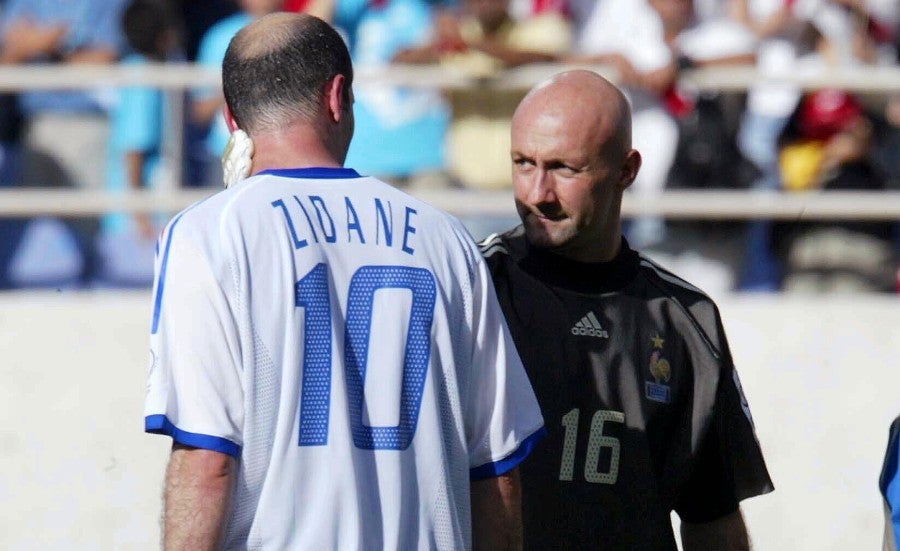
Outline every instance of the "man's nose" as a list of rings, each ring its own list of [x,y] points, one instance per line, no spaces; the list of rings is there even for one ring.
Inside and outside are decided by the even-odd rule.
[[[535,170],[532,176],[533,179],[529,196],[529,202],[532,204],[542,204],[556,201],[555,186],[552,176],[546,169],[539,169]]]

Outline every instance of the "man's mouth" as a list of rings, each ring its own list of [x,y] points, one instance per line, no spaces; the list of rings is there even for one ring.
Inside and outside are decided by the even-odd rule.
[[[554,222],[562,220],[566,218],[565,214],[560,212],[550,212],[532,211],[532,214],[536,217],[540,219],[549,221]]]

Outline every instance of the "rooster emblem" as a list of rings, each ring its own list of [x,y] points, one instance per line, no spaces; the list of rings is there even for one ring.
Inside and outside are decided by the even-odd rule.
[[[657,402],[666,404],[671,403],[671,389],[667,384],[671,378],[671,368],[670,363],[666,359],[662,357],[662,351],[665,340],[657,333],[651,339],[653,346],[653,350],[650,357],[649,368],[651,374],[656,382],[645,381],[645,396],[650,400]]]
[[[650,360],[650,371],[655,380],[659,383],[670,381],[671,376],[670,363],[665,359],[660,357],[660,351],[656,350],[652,354]]]

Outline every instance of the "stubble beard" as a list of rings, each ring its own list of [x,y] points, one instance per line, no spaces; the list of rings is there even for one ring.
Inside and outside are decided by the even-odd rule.
[[[572,220],[568,218],[553,221],[545,218],[541,218],[530,212],[522,216],[528,243],[535,247],[550,250],[566,249],[577,233]]]

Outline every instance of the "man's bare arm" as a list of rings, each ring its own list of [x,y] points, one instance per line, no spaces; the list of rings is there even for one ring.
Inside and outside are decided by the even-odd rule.
[[[692,523],[682,522],[681,527],[682,548],[686,551],[744,551],[750,549],[749,538],[741,511],[738,509],[733,513],[707,523]]]
[[[518,550],[522,548],[521,489],[518,468],[499,476],[481,480],[472,480],[471,487],[473,550]]]
[[[221,544],[236,466],[234,458],[223,453],[174,444],[167,469],[164,494],[163,529],[164,549],[168,551],[181,550],[215,550]]]

